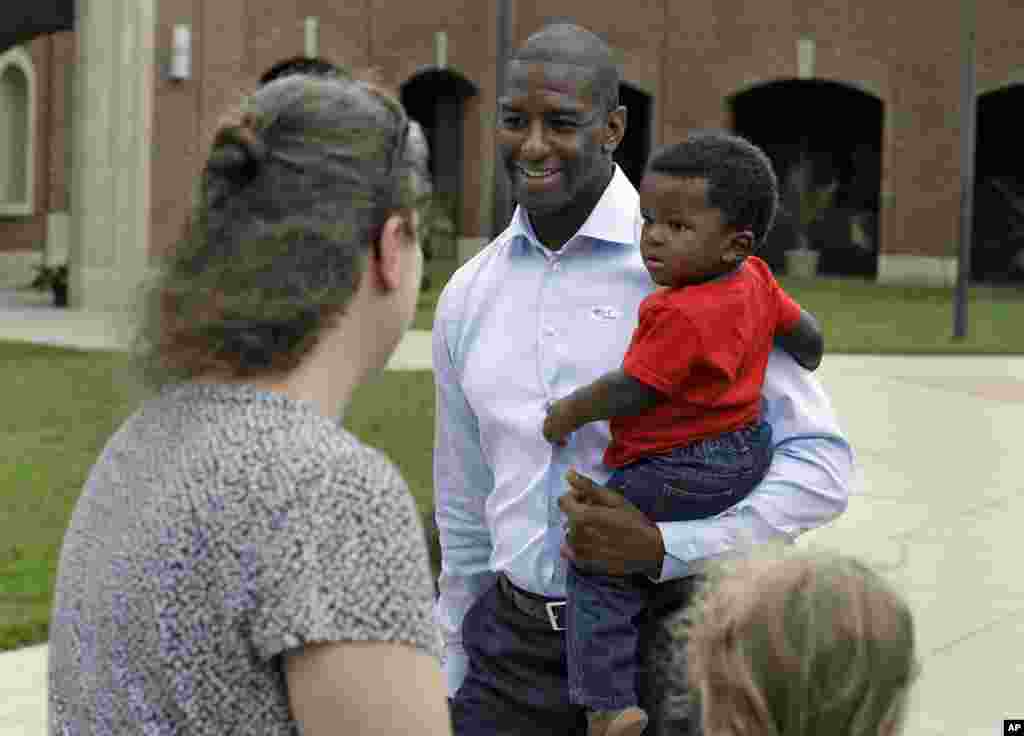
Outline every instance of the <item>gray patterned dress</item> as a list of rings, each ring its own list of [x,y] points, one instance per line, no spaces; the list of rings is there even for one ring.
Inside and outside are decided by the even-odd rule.
[[[422,527],[408,488],[391,462],[318,413],[312,405],[248,386],[191,384],[170,387],[143,405],[111,438],[89,476],[67,532],[61,555],[51,629],[49,672],[49,728],[54,735],[111,734],[295,734],[298,730],[290,715],[281,654],[313,641],[383,641],[408,643],[437,657],[440,640],[431,616],[433,591]]]

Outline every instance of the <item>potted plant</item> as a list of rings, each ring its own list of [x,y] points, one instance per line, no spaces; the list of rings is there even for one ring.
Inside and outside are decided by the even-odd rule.
[[[30,287],[41,291],[49,289],[53,292],[54,306],[59,307],[67,307],[68,303],[69,270],[67,264],[50,265],[42,264],[36,266],[37,274]]]
[[[784,255],[787,275],[806,278],[813,277],[817,272],[820,254],[811,247],[809,230],[831,206],[839,182],[835,180],[823,188],[814,188],[813,170],[811,162],[807,155],[802,155],[799,161],[790,171],[786,185],[787,208],[794,215],[797,242],[795,248],[785,251]]]

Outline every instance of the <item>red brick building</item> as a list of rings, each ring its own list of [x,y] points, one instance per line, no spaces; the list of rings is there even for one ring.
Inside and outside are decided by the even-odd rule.
[[[963,56],[960,3],[877,0],[642,0],[621,6],[582,0],[510,0],[513,46],[549,20],[572,20],[602,35],[618,52],[624,79],[623,100],[630,110],[629,131],[619,161],[635,176],[651,148],[702,127],[733,127],[767,148],[782,175],[803,155],[813,161],[819,183],[837,182],[833,210],[812,229],[825,272],[855,273],[880,279],[951,283],[955,272],[960,196],[960,97]],[[158,0],[154,6],[148,250],[150,257],[172,246],[185,216],[191,190],[217,120],[275,61],[309,52],[351,67],[375,67],[432,133],[436,187],[455,202],[463,252],[493,234],[494,121],[497,79],[498,3],[494,0],[435,0],[427,4],[393,0]],[[41,37],[0,56],[0,237],[0,282],[21,279],[25,263],[65,253],[75,157],[72,148],[76,31]],[[1015,274],[1014,255],[1024,248],[1024,174],[1014,168],[1017,143],[1008,120],[1024,107],[1024,6],[1012,0],[988,0],[977,7],[978,211],[975,276],[994,279]],[[188,78],[171,79],[169,73],[176,25],[189,28]],[[782,225],[773,246],[779,252],[790,245]]]

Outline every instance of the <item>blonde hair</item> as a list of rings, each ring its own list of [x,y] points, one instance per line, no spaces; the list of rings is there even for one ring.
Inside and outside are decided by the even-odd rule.
[[[917,675],[912,614],[904,600],[876,573],[854,558],[830,553],[776,549],[727,564],[711,575],[682,620],[679,635],[687,637],[687,665],[690,688],[702,692],[705,736],[875,736],[900,725],[909,687]]]

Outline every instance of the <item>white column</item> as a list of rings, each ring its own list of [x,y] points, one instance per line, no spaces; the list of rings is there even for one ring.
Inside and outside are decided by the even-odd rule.
[[[74,159],[71,200],[72,228],[70,241],[71,295],[73,308],[95,311],[131,311],[137,305],[138,287],[147,272],[151,214],[151,166],[156,0],[77,0],[76,23],[78,53],[74,100]]]
[[[318,18],[313,16],[305,17],[304,28],[304,55],[309,58],[314,58],[319,56],[319,27]]]

